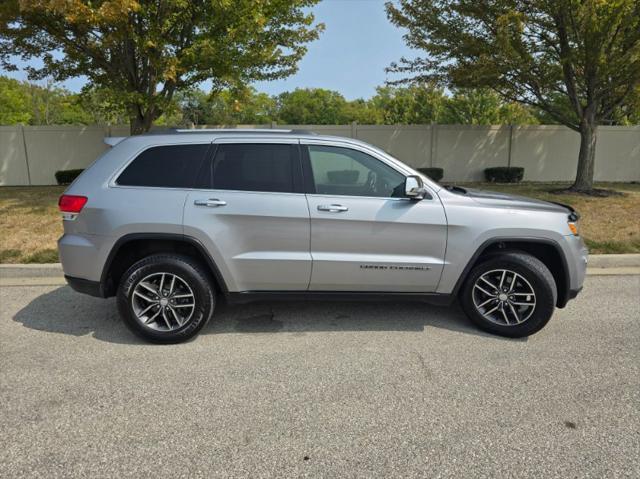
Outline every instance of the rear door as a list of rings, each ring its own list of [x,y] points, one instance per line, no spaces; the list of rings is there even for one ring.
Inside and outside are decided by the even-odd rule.
[[[208,250],[222,274],[230,291],[307,290],[311,272],[309,211],[303,189],[298,139],[276,139],[242,140],[234,139],[215,141],[213,155],[206,163],[200,175],[198,189],[190,192],[186,200],[184,212],[184,233],[200,240]]]
[[[305,180],[309,192],[307,196],[311,218],[311,254],[313,258],[313,270],[309,289],[319,291],[433,292],[437,288],[444,261],[447,225],[443,207],[435,192],[428,198],[418,201],[406,198],[404,194],[405,174],[375,156],[374,152],[352,146],[339,147],[331,144],[308,140],[310,144],[303,145]]]

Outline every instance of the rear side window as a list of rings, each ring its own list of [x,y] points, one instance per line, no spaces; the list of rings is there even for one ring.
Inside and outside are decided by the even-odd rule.
[[[294,178],[299,167],[298,150],[297,145],[281,144],[220,144],[217,149],[210,171],[212,187],[214,189],[265,192],[295,192]]]
[[[144,151],[130,163],[117,180],[118,185],[133,186],[179,188],[190,188],[194,187],[196,176],[210,146],[209,144],[199,144],[195,145],[176,145],[152,147]]]

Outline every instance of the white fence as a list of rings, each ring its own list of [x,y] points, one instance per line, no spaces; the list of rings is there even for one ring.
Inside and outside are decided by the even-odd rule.
[[[411,125],[395,126],[350,124],[346,125],[264,125],[259,127],[295,128],[314,131],[318,133],[356,138],[378,146],[413,167],[440,167],[444,169],[444,181],[483,181],[483,169],[495,166],[520,166],[525,168],[524,181],[571,181],[575,176],[579,146],[579,134],[562,126],[478,126],[456,125]],[[128,136],[128,127],[72,126],[29,127],[15,126],[0,127],[0,185],[6,186],[55,184],[54,172],[60,170],[86,167],[108,147],[102,142],[105,136]],[[597,181],[640,181],[640,126],[622,127],[603,126],[598,128],[595,175]]]

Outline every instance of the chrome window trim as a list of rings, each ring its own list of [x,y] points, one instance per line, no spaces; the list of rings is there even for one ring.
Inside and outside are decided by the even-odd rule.
[[[300,196],[304,196],[306,193],[286,192],[263,191],[247,190],[233,190],[211,189],[204,189],[192,188],[187,191],[209,192],[221,195],[228,193],[256,194],[263,195],[279,195]]]
[[[416,203],[420,201],[429,200],[429,197],[422,200],[418,200],[406,197],[385,197],[369,196],[347,195],[331,195],[312,193],[314,194],[307,194],[308,197],[329,198],[342,198],[346,199],[351,198],[372,199],[379,200],[405,201],[410,202],[416,202]]]

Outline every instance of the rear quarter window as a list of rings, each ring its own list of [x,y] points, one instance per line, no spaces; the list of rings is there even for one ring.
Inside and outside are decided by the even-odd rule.
[[[191,188],[195,185],[196,177],[211,144],[182,145],[172,145],[152,147],[139,154],[126,168],[120,175],[116,181],[118,185],[127,186],[180,188]]]

